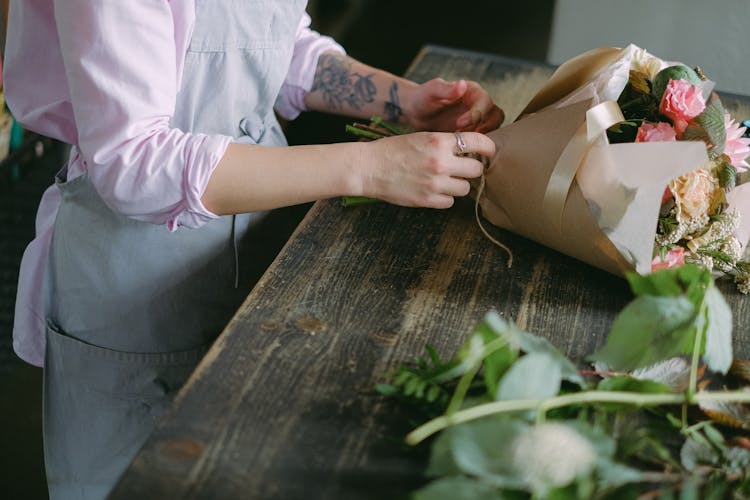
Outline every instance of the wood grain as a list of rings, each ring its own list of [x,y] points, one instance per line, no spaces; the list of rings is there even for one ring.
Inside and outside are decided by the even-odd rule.
[[[204,499],[293,498],[319,499],[400,498],[420,483],[424,450],[407,449],[399,440],[409,428],[386,400],[373,391],[374,384],[384,381],[389,370],[421,353],[428,342],[445,355],[451,354],[489,310],[495,310],[530,331],[544,336],[577,360],[599,347],[616,314],[631,298],[625,281],[492,226],[488,229],[512,249],[516,260],[511,270],[506,267],[506,254],[480,234],[470,200],[462,200],[450,210],[407,209],[383,204],[344,208],[332,200],[316,203],[181,392],[168,415],[162,421],[109,498],[116,499]],[[427,47],[410,70],[410,76],[420,82],[436,76],[473,79],[495,89],[513,88],[512,77],[533,79],[550,68],[479,54]],[[735,312],[736,348],[747,356],[748,301],[726,284],[721,285]]]

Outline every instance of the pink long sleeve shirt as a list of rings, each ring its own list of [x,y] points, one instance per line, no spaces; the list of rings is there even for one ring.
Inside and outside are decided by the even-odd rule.
[[[195,0],[15,0],[11,7],[3,78],[8,105],[16,118],[28,129],[76,146],[68,163],[68,180],[87,172],[103,201],[113,209],[134,219],[163,225],[172,232],[181,226],[196,228],[216,217],[200,202],[211,174],[234,136],[183,132],[170,126],[176,96],[182,84],[182,71],[195,20]],[[59,192],[53,185],[43,194],[36,220],[36,238],[28,245],[21,263],[14,323],[14,350],[28,363],[43,366],[45,320],[44,281],[53,225],[60,202]],[[298,26],[291,65],[274,108],[285,119],[292,119],[305,109],[303,98],[310,89],[319,55],[327,50],[344,51],[332,40],[309,29],[310,17],[304,14]]]

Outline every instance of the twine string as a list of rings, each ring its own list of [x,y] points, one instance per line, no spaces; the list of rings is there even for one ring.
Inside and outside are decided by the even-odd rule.
[[[482,223],[479,211],[480,199],[484,192],[486,182],[484,172],[480,178],[480,182],[475,202],[475,216],[477,224],[484,235],[493,243],[505,251],[508,255],[507,267],[510,269],[512,267],[513,259],[513,254],[509,247],[499,241],[489,234]]]

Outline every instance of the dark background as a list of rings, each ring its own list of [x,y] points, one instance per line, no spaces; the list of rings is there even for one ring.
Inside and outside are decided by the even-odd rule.
[[[371,65],[402,75],[424,44],[436,44],[540,61],[546,59],[554,0],[529,0],[522,2],[499,0],[452,2],[437,0],[313,0],[308,9],[313,18],[313,26],[323,33],[332,35],[345,47],[350,55]],[[10,179],[10,164],[0,164],[0,498],[10,500],[47,499],[44,477],[41,435],[41,370],[25,364],[13,354],[11,334],[18,268],[23,250],[34,235],[34,219],[38,201],[61,163],[59,146],[47,145],[42,158],[17,164],[18,178]],[[290,143],[334,142],[349,139],[343,131],[346,120],[308,112],[289,126]],[[304,207],[288,211],[288,222],[282,226],[279,241],[284,238],[304,212]]]

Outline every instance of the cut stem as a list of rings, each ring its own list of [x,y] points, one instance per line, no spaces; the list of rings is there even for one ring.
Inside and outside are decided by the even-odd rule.
[[[636,406],[652,406],[669,405],[685,403],[696,404],[703,402],[750,402],[750,392],[740,391],[708,391],[695,393],[689,400],[687,394],[645,394],[622,391],[585,391],[543,399],[513,400],[500,401],[474,406],[449,415],[441,416],[429,421],[415,429],[406,436],[406,442],[411,445],[415,445],[432,435],[450,426],[492,415],[519,411],[532,410],[546,412],[552,409],[579,404],[610,403],[630,404]]]

